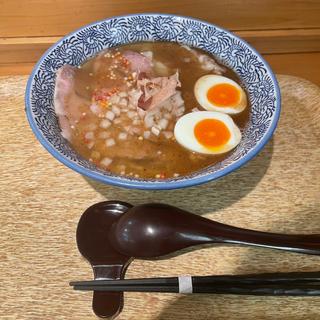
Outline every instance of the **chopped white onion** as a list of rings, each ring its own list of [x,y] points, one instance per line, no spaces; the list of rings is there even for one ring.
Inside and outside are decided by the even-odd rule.
[[[138,89],[138,91],[136,88],[135,90],[131,90],[129,93],[129,101],[131,105],[135,106],[137,103],[142,93],[142,91]]]
[[[100,127],[105,129],[111,126],[111,122],[108,120],[107,119],[103,119],[102,121],[101,119],[100,126]]]
[[[125,92],[121,92],[117,95],[119,95],[119,97],[124,98],[128,96],[129,95]]]
[[[120,140],[126,140],[127,138],[127,134],[128,133],[123,132],[119,133],[118,138]]]
[[[113,104],[118,104],[120,100],[120,99],[119,95],[113,94],[115,95],[113,95],[109,98],[109,102]]]
[[[178,91],[177,93],[170,97],[170,99],[174,107],[178,107],[184,104],[184,101],[181,95],[181,92]]]
[[[154,126],[151,128],[151,131],[154,135],[159,136],[160,132],[159,128],[158,128]]]
[[[127,114],[127,116],[131,119],[132,119],[137,116],[137,112],[133,111],[129,111]]]
[[[141,128],[137,127],[132,127],[132,132],[136,134],[140,134],[141,130]]]
[[[198,59],[201,64],[202,69],[209,71],[213,69],[214,69],[214,63],[210,60],[212,59],[207,59],[209,58],[205,55],[199,55]]]
[[[106,140],[106,145],[107,147],[111,147],[111,146],[115,145],[115,140],[112,138],[110,138]]]
[[[145,125],[147,128],[151,128],[154,124],[154,120],[153,115],[150,115],[148,113],[144,120]]]
[[[158,112],[154,114],[155,121],[156,119],[157,121],[161,119],[162,117],[160,112]]]
[[[119,103],[120,106],[125,107],[128,105],[128,102],[126,98],[122,98]]]
[[[151,134],[151,132],[149,131],[144,131],[143,136],[145,139],[149,139]]]
[[[92,149],[93,145],[94,147],[95,142],[94,141],[90,141],[87,145],[88,148],[91,149]]]
[[[155,61],[154,64],[154,69],[157,74],[161,76],[169,76],[170,74],[170,70],[166,65],[159,61]]]
[[[199,62],[202,63],[205,61],[206,56],[204,55],[199,55],[198,58]]]
[[[111,121],[115,118],[115,114],[111,111],[107,111],[106,116],[106,118],[110,120]]]
[[[87,132],[85,135],[85,139],[91,140],[94,139],[94,133],[91,131]]]
[[[66,130],[67,129],[62,129],[61,134],[64,139],[65,137],[65,139],[70,141],[71,137],[71,135],[70,131]]]
[[[133,125],[140,125],[141,123],[141,121],[137,119],[136,118],[133,122]]]
[[[169,121],[168,123],[168,120],[163,118],[163,119],[160,120],[158,124],[161,128],[162,129],[166,129],[168,125]]]
[[[184,107],[180,107],[176,110],[175,114],[178,116],[180,116],[184,114],[185,108]]]
[[[121,109],[116,106],[114,104],[112,107],[112,112],[117,116],[119,116],[121,111],[119,110]]]
[[[105,167],[107,167],[111,164],[113,160],[109,158],[105,157],[106,158],[103,158],[100,162],[101,165]]]
[[[171,131],[164,131],[162,132],[166,139],[168,139],[172,138],[173,134]]]
[[[154,59],[153,58],[153,52],[151,51],[144,51],[142,52],[141,53],[141,54],[148,58],[150,60]]]
[[[95,114],[96,115],[100,114],[102,111],[99,105],[98,105],[94,103],[90,105],[90,108],[91,112]]]
[[[193,50],[189,47],[190,46],[185,45],[181,45],[181,47],[189,51]]]
[[[171,112],[173,108],[172,102],[171,102],[170,98],[166,100],[161,106],[161,108],[168,111],[169,112]]]
[[[222,74],[224,71],[225,73],[225,68],[224,68],[217,64],[215,60],[211,58],[206,55],[200,54],[201,55],[196,54],[198,57],[198,59],[201,64],[202,69],[203,69],[207,71],[215,70],[213,71],[217,74]]]

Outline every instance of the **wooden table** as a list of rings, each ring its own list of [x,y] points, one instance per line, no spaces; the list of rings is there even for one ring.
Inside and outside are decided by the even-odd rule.
[[[260,154],[241,169],[217,181],[200,186],[177,191],[142,191],[122,189],[101,184],[83,177],[62,165],[43,149],[30,130],[24,112],[24,94],[27,76],[0,77],[0,128],[1,132],[0,151],[1,162],[0,237],[0,319],[96,319],[91,310],[91,293],[74,292],[68,285],[69,280],[91,279],[92,275],[89,265],[79,254],[75,241],[75,230],[81,213],[93,203],[107,199],[119,199],[136,204],[151,201],[158,201],[178,206],[218,221],[242,227],[275,232],[299,233],[320,233],[320,89],[308,81],[288,76],[278,76],[281,87],[283,106],[280,123],[275,135]],[[216,295],[189,295],[130,293],[125,295],[125,307],[118,319],[267,319],[320,319],[320,298],[257,297]],[[205,246],[195,251],[187,250],[182,254],[166,260],[150,261],[135,260],[128,269],[127,277],[162,276],[185,274],[203,275],[287,271],[319,271],[320,257],[287,253],[265,249],[228,246],[217,247]]]
[[[87,24],[114,16],[146,12],[156,12],[183,15],[202,19],[232,31],[252,45],[261,53],[276,73],[295,75],[311,81],[320,86],[320,0],[303,1],[299,0],[265,0],[261,1],[253,0],[226,0],[222,1],[206,0],[192,0],[92,0],[18,0],[2,0],[0,4],[0,75],[29,74],[33,66],[47,48],[67,34]]]

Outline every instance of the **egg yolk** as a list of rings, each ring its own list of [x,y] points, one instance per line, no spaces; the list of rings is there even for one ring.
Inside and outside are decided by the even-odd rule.
[[[230,140],[231,134],[228,128],[222,121],[215,119],[204,119],[196,124],[194,128],[194,133],[197,140],[200,144],[207,148],[218,148],[224,145]]]
[[[218,84],[210,88],[207,93],[207,99],[213,104],[222,107],[232,106],[237,104],[239,102],[240,98],[240,93],[238,89],[234,86],[230,84],[226,83],[221,83],[223,84]]]

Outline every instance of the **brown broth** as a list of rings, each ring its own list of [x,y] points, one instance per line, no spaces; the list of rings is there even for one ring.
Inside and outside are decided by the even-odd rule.
[[[174,139],[167,139],[161,135],[150,139],[141,139],[142,134],[128,135],[126,140],[117,140],[118,135],[124,130],[114,125],[106,129],[98,127],[101,119],[91,114],[88,106],[82,106],[86,115],[75,127],[72,134],[72,144],[77,152],[100,167],[117,174],[129,175],[141,178],[168,178],[179,175],[186,175],[214,164],[226,158],[231,152],[220,155],[205,155],[192,152],[182,147]],[[138,51],[152,51],[154,60],[163,62],[173,73],[178,69],[182,95],[185,102],[185,113],[189,113],[196,106],[199,110],[203,110],[196,100],[193,92],[195,83],[201,76],[214,73],[203,70],[194,55],[183,47],[175,43],[157,42],[151,43],[138,43],[121,46],[111,52],[123,52],[127,50]],[[108,78],[110,71],[101,64],[99,70],[95,69],[95,60],[101,58],[97,57],[89,60],[76,70],[75,79],[77,94],[90,100],[95,88],[111,87],[115,86],[115,81],[121,84],[123,76],[120,71],[118,80]],[[239,128],[244,128],[249,120],[249,106],[241,113],[232,117]],[[93,147],[88,148],[88,140],[83,138],[89,127],[93,128],[95,143]],[[109,138],[113,138],[117,143],[113,146],[106,148],[105,143],[106,138],[97,138],[104,134],[100,132],[107,132]],[[234,80],[239,83],[237,75],[231,70],[227,68],[223,75]],[[113,159],[111,164],[105,167],[99,163],[105,157]],[[195,49],[203,54],[201,50]]]

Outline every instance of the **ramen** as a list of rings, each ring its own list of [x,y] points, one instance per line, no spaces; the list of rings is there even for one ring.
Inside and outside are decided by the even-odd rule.
[[[216,62],[212,56],[201,50],[170,42],[145,42],[125,45],[105,50],[78,67],[66,65],[60,68],[57,73],[54,99],[55,109],[63,136],[81,156],[102,169],[116,174],[138,178],[151,178],[164,179],[189,174],[221,161],[229,155],[241,139],[241,131],[247,124],[249,117],[249,107],[245,93],[239,84],[238,76],[230,69]]]

